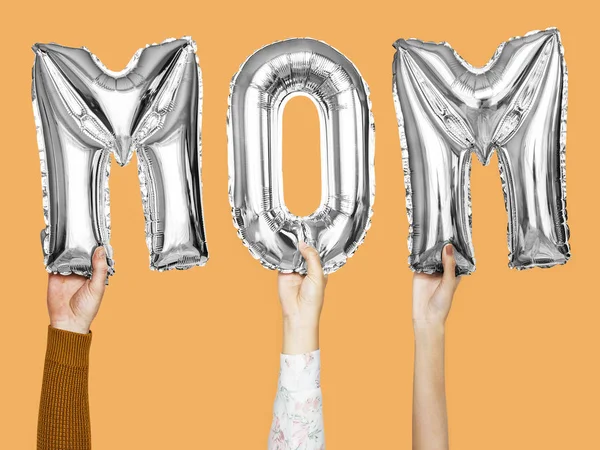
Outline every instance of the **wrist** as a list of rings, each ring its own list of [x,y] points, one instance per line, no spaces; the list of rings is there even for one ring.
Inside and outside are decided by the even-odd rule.
[[[319,318],[309,319],[302,317],[295,316],[291,315],[283,315],[283,325],[284,329],[293,330],[311,330],[318,329],[319,325]]]
[[[413,320],[413,328],[416,341],[417,340],[430,340],[439,338],[444,339],[445,337],[445,324],[442,322],[433,322]]]
[[[284,320],[283,327],[283,343],[282,353],[288,355],[309,353],[318,349],[319,349],[319,329],[318,325],[301,325],[294,323],[289,323]]]
[[[90,331],[90,325],[84,324],[80,324],[70,321],[53,321],[51,320],[50,324],[52,328],[56,329],[80,334],[88,334]]]
[[[308,308],[300,309],[302,308],[284,308],[282,316],[284,326],[291,328],[316,328],[319,326],[320,318],[320,310],[316,311]]]

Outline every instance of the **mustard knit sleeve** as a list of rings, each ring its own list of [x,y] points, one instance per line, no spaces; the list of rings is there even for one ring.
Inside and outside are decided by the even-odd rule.
[[[56,329],[49,327],[38,422],[37,450],[91,450],[90,416],[89,411],[88,386],[89,353],[92,337],[91,333],[85,335]]]

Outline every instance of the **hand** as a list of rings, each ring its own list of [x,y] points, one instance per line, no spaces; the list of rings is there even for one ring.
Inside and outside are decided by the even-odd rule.
[[[318,337],[320,316],[324,299],[324,293],[327,282],[327,277],[323,272],[319,255],[317,251],[303,242],[299,242],[299,249],[307,264],[307,275],[294,274],[278,274],[278,289],[283,315],[283,354],[300,354],[310,352],[319,349]]]
[[[72,274],[66,276],[54,274],[49,274],[48,281],[47,301],[51,327],[59,329],[84,334],[89,332],[90,326],[99,309],[105,289],[108,267],[105,249],[99,246],[94,253],[92,259],[93,274],[91,280],[79,275]]]
[[[452,245],[448,244],[442,249],[442,261],[444,270],[443,274],[431,274],[415,273],[413,279],[413,324],[416,332],[418,331],[435,329],[443,331],[445,322],[450,310],[454,293],[459,285],[460,277],[455,277],[455,266],[454,251]]]

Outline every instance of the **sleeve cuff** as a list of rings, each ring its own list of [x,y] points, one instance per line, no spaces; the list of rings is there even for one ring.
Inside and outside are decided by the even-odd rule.
[[[280,386],[291,392],[318,389],[320,388],[320,349],[312,352],[298,355],[289,355],[281,354],[280,359]]]
[[[56,329],[49,325],[48,332],[46,356],[46,360],[50,360],[62,365],[73,367],[88,367],[89,363],[89,354],[92,337],[92,333],[82,334]]]

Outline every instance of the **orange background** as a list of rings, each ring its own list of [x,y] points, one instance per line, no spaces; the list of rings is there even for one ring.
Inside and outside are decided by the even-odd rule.
[[[123,169],[115,165],[110,179],[112,224],[116,271],[94,325],[90,384],[94,449],[265,449],[276,387],[281,336],[275,273],[262,268],[237,238],[231,220],[227,195],[226,111],[229,80],[247,56],[265,44],[288,37],[309,36],[326,41],[353,60],[371,87],[376,126],[376,201],[372,227],[365,242],[348,264],[330,278],[322,321],[322,378],[327,445],[332,449],[410,449],[413,339],[411,324],[411,273],[407,267],[407,224],[398,132],[391,92],[392,43],[401,36],[448,42],[473,65],[484,65],[501,42],[534,29],[556,26],[561,30],[569,72],[569,98],[567,171],[569,220],[573,258],[566,266],[520,272],[507,269],[506,216],[495,156],[489,168],[474,163],[472,175],[473,231],[478,270],[460,286],[447,329],[447,376],[451,445],[454,449],[598,449],[600,309],[597,282],[600,159],[598,149],[598,67],[596,15],[576,1],[460,2],[381,2],[368,0],[325,2],[111,2],[17,2],[3,7],[1,92],[0,269],[2,280],[0,317],[0,449],[31,449],[35,445],[36,421],[48,319],[45,304],[46,277],[38,235],[43,226],[39,165],[30,95],[32,43],[53,41],[70,46],[88,46],[110,69],[120,70],[140,46],[190,34],[197,42],[204,83],[203,146],[204,211],[211,259],[206,267],[166,273],[150,272],[135,161]],[[300,97],[289,104],[284,117],[284,167],[287,204],[297,214],[309,213],[319,202],[318,122],[315,107]]]

